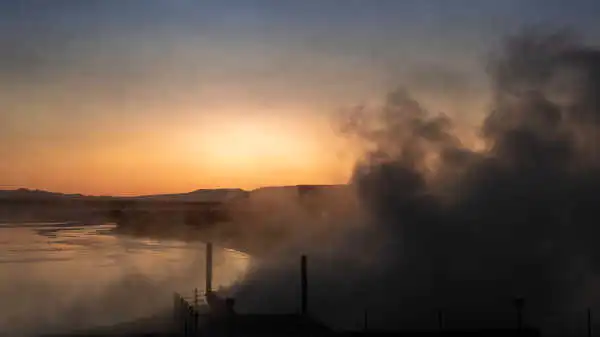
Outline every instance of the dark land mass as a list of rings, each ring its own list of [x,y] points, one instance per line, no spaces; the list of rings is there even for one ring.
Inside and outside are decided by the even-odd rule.
[[[348,209],[352,201],[348,186],[342,185],[313,186],[303,185],[299,186],[268,187],[249,191],[233,189],[199,190],[187,193],[128,197],[98,196],[88,196],[77,194],[65,194],[25,189],[0,191],[0,222],[51,222],[74,221],[86,223],[116,223],[115,233],[147,238],[192,241],[212,241],[219,245],[257,255],[289,242],[297,228],[289,225],[290,218],[308,220],[303,229],[322,218],[336,216],[335,212]]]

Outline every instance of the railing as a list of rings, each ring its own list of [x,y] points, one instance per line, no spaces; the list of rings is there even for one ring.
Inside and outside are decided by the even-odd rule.
[[[194,289],[193,295],[191,298],[187,298],[178,293],[174,293],[174,311],[174,322],[176,330],[184,336],[197,336],[199,333],[199,319],[200,315],[199,311],[201,295],[203,298],[204,294],[199,294],[198,289]]]

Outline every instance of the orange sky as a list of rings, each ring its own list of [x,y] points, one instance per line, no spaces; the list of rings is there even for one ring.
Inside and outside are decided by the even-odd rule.
[[[15,138],[15,146],[25,148],[23,152],[14,151],[5,155],[11,159],[0,166],[1,181],[9,183],[4,188],[28,187],[70,193],[125,195],[183,192],[201,188],[237,187],[247,189],[272,185],[345,183],[348,179],[354,157],[341,139],[332,132],[329,118],[299,113],[283,118],[259,111],[251,115],[236,113],[230,109],[224,109],[213,115],[170,120],[166,118],[145,121],[149,125],[143,126],[139,120],[135,126],[120,125],[119,121],[97,121],[86,126],[72,129],[65,125],[22,139]]]
[[[302,102],[284,99],[290,92],[275,96],[271,104],[257,103],[252,95],[253,87],[241,88],[235,86],[213,92],[213,101],[199,100],[192,96],[174,97],[167,94],[152,100],[142,100],[136,93],[122,101],[100,97],[104,84],[90,84],[80,79],[59,81],[60,85],[29,87],[10,96],[8,107],[21,112],[5,119],[12,127],[2,135],[4,142],[0,144],[0,154],[5,160],[0,163],[0,185],[4,188],[24,187],[71,193],[102,195],[131,195],[184,192],[202,188],[238,188],[251,189],[263,186],[303,184],[334,184],[347,182],[359,153],[333,130],[334,116],[341,108],[361,102],[382,100],[384,94],[373,93],[368,87],[377,81],[366,77],[365,85],[348,85],[347,90],[357,97],[356,101],[332,93],[329,101],[309,100]],[[481,108],[481,101],[467,97],[444,97],[415,90],[416,97],[432,111],[475,111]],[[472,120],[469,114],[459,115],[461,122]],[[80,90],[75,94],[72,90],[78,86]]]
[[[83,127],[71,128],[64,124],[56,128],[15,141],[15,147],[25,147],[27,151],[15,151],[5,154],[12,159],[0,166],[1,181],[9,183],[4,188],[27,187],[61,192],[100,195],[131,195],[184,192],[202,188],[235,188],[252,189],[263,186],[303,184],[335,184],[347,182],[359,153],[348,141],[336,134],[332,128],[333,116],[327,112],[321,115],[302,111],[302,106],[294,111],[289,107],[283,116],[267,111],[248,112],[247,107],[242,114],[236,109],[222,107],[217,113],[208,115],[190,115],[186,118],[169,118],[164,116],[156,119],[96,121]]]
[[[322,18],[313,6],[295,21],[271,8],[206,8],[190,14],[196,5],[166,2],[158,7],[121,7],[121,2],[106,2],[90,7],[35,7],[5,20],[15,34],[0,38],[0,47],[12,52],[0,62],[0,188],[29,188],[71,193],[125,195],[184,192],[202,188],[235,187],[249,189],[270,185],[347,183],[357,154],[331,128],[332,118],[341,108],[378,100],[399,84],[409,87],[418,99],[435,113],[442,111],[457,117],[458,123],[469,125],[481,115],[486,92],[479,60],[486,46],[472,39],[471,30],[439,31],[435,24],[416,31],[402,26],[404,21],[395,18],[405,11],[387,17],[389,26],[378,24],[386,12],[368,13],[358,9],[347,16],[337,10]],[[366,20],[363,26],[355,25],[353,20]],[[413,20],[411,25],[420,25],[425,21]],[[339,21],[332,27],[333,15]]]

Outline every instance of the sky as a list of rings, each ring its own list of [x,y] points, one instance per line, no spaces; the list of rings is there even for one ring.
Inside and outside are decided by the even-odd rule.
[[[600,4],[592,0],[453,0],[307,0],[301,1],[249,0],[205,1],[195,0],[0,0],[0,189],[24,187],[70,193],[125,195],[182,192],[203,188],[236,187],[248,189],[271,185],[344,183],[349,179],[357,152],[334,131],[335,117],[339,111],[355,105],[376,102],[396,86],[407,86],[430,111],[449,113],[466,128],[476,124],[486,111],[487,89],[485,66],[490,53],[504,36],[529,25],[573,29],[591,43],[599,42],[600,22],[594,20]]]

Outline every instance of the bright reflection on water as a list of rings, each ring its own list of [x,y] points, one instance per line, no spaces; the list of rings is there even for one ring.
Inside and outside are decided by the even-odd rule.
[[[76,223],[45,223],[41,224],[0,224],[0,335],[12,336],[51,331],[57,329],[72,329],[111,324],[167,311],[171,306],[173,290],[189,295],[195,287],[202,289],[204,285],[204,245],[169,241],[142,240],[129,237],[116,236],[111,233],[112,225],[83,225]],[[214,287],[225,287],[237,281],[243,276],[249,261],[247,255],[227,250],[214,250]]]

